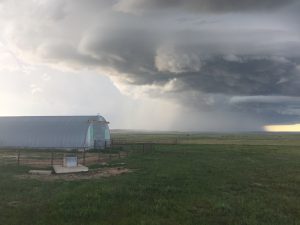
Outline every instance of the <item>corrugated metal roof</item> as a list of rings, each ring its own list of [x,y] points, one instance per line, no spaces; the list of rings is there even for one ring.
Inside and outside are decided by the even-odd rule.
[[[0,147],[5,148],[3,147],[44,148],[80,148],[85,147],[86,141],[87,131],[91,121],[105,121],[104,117],[98,116],[36,116],[32,117],[0,117]]]

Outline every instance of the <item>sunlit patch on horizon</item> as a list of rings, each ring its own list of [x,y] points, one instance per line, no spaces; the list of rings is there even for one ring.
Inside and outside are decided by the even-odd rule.
[[[291,124],[289,125],[268,125],[264,127],[265,131],[270,132],[300,132],[300,124]]]

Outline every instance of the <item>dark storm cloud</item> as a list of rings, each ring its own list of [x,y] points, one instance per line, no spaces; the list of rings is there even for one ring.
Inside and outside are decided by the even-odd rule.
[[[300,75],[299,67],[300,57],[295,57],[300,49],[300,43],[294,43],[289,51],[288,42],[268,44],[269,34],[255,34],[259,37],[252,37],[250,41],[242,37],[231,36],[222,35],[221,38],[211,39],[200,34],[195,34],[190,38],[177,34],[177,38],[173,40],[171,45],[162,45],[163,39],[156,38],[152,38],[150,33],[139,30],[128,30],[122,31],[114,29],[112,30],[105,30],[104,34],[95,35],[97,32],[93,31],[93,37],[87,35],[80,45],[80,51],[91,58],[96,66],[112,67],[120,73],[126,73],[131,79],[132,84],[140,85],[145,84],[167,82],[175,77],[184,84],[184,88],[191,90],[199,91],[204,93],[232,95],[277,95],[300,96]],[[232,54],[229,52],[236,52],[240,54]],[[265,36],[261,42],[259,39]],[[196,37],[202,37],[198,41]],[[253,39],[256,43],[250,43]],[[188,38],[190,40],[185,43]]]
[[[296,69],[295,63],[299,59],[290,59],[286,62],[280,62],[275,59],[277,58],[260,58],[244,56],[236,56],[238,61],[228,61],[227,56],[216,56],[204,62],[201,72],[186,74],[181,78],[194,89],[198,89],[203,92],[208,93],[220,93],[228,95],[277,95],[300,96],[299,84],[300,85],[299,73]]]
[[[254,115],[268,121],[270,114],[273,121],[299,118],[300,78],[300,33],[294,21],[299,5],[296,0],[281,1],[277,0],[244,1],[240,0],[189,0],[185,1],[171,0],[71,1],[36,1],[29,4],[21,3],[15,14],[8,13],[4,18],[10,18],[5,34],[10,45],[30,60],[71,68],[86,68],[98,70],[112,77],[117,86],[129,91],[143,92],[153,97],[171,98],[183,105],[196,108],[200,111],[215,110],[233,113],[237,112]],[[139,13],[145,11],[154,12],[156,15]],[[288,101],[295,97],[297,101]],[[165,10],[162,14],[161,9]]]
[[[134,12],[154,10],[169,9],[179,8],[180,9],[187,9],[192,11],[209,12],[228,12],[245,11],[266,10],[270,10],[289,5],[296,2],[296,0],[288,0],[284,1],[280,0],[183,0],[135,0],[121,0],[116,4],[116,8],[122,11],[129,12]]]
[[[241,96],[239,97],[233,97],[230,101],[232,108],[236,111],[247,113],[251,113],[252,115],[256,115],[256,117],[263,117],[265,122],[270,124],[275,123],[294,123],[299,121],[300,117],[300,97],[274,96]]]

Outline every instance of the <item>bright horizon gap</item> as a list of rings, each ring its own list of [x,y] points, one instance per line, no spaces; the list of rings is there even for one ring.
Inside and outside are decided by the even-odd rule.
[[[300,132],[300,124],[289,124],[287,125],[268,125],[264,126],[264,130],[268,132]]]

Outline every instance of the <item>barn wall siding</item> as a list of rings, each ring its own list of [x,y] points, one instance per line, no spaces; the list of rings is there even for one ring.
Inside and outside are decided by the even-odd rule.
[[[51,116],[49,117],[0,117],[0,148],[52,148],[93,148],[94,140],[88,140],[88,136],[93,135],[94,130],[88,129],[93,121],[100,121],[99,126],[103,127],[108,126],[104,118],[100,116]]]

